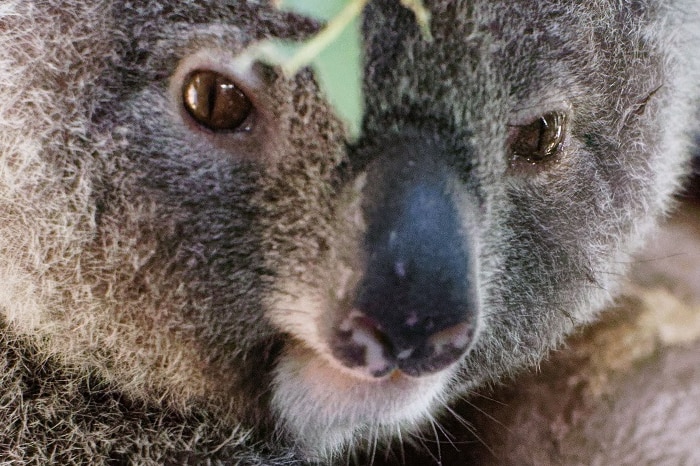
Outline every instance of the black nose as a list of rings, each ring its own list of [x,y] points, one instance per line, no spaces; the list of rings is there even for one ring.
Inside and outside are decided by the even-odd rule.
[[[358,290],[355,306],[339,326],[333,344],[335,356],[346,365],[377,378],[395,369],[414,376],[437,372],[459,360],[472,344],[477,330],[478,303],[476,297],[473,244],[449,188],[445,177],[438,173],[421,173],[419,168],[419,175],[379,182],[388,193],[368,208],[370,223],[366,234],[367,264],[365,275]]]

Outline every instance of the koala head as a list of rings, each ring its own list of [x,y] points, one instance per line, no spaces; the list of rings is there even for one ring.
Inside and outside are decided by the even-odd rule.
[[[251,43],[267,37],[301,39],[315,32],[319,25],[257,1],[137,2],[106,0],[95,2],[11,0],[0,8],[2,106],[0,110],[0,309],[16,331],[35,336],[45,351],[60,355],[68,366],[93,370],[132,398],[154,400],[182,410],[205,409],[261,438],[275,438],[311,456],[330,454],[347,444],[417,429],[454,397],[536,362],[578,324],[589,320],[609,298],[630,254],[667,204],[685,164],[686,132],[697,101],[691,52],[685,49],[697,5],[668,8],[651,1],[622,2],[431,0],[433,41],[423,39],[411,13],[394,0],[375,0],[368,5],[363,23],[366,109],[361,138],[351,143],[308,70],[288,79],[269,67],[238,59]]]

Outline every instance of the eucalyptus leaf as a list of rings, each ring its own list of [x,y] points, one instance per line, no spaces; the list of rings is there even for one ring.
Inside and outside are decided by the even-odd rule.
[[[237,58],[251,62],[260,61],[272,66],[281,66],[293,59],[294,57],[299,55],[301,49],[305,46],[306,42],[297,42],[279,39],[268,39],[255,44]]]
[[[282,10],[291,11],[307,17],[321,21],[326,22],[338,15],[341,10],[352,0],[277,0],[275,3],[278,8]]]
[[[246,61],[260,60],[274,66],[280,66],[285,75],[292,76],[302,67],[309,66],[314,70],[318,83],[337,113],[347,124],[351,137],[355,137],[359,134],[363,113],[362,76],[362,39],[360,33],[360,23],[361,13],[369,0],[276,0],[275,3],[279,8],[297,13],[327,23],[319,33],[306,41],[298,43],[273,39],[267,40],[257,44],[241,55],[240,59]],[[430,13],[421,0],[395,0],[412,11],[425,39],[432,40],[430,29]]]
[[[311,64],[315,72],[319,84],[337,113],[347,124],[351,137],[358,137],[363,115],[362,70],[362,56],[359,18],[355,18],[343,31]]]

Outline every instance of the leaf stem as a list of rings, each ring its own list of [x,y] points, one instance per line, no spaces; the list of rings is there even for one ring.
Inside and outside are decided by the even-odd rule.
[[[288,76],[293,76],[301,68],[307,65],[327,47],[332,42],[336,39],[355,18],[361,14],[368,0],[353,0],[344,7],[342,11],[331,20],[327,24],[320,32],[307,42],[288,60],[284,62],[281,66],[283,73]]]

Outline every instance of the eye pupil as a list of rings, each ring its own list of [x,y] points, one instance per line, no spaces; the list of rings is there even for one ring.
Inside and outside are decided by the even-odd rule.
[[[239,128],[247,119],[252,110],[252,104],[246,96],[235,84],[232,80],[219,73],[206,70],[200,70],[193,73],[186,79],[183,88],[183,103],[186,110],[197,123],[213,131],[230,131]]]
[[[541,162],[558,153],[564,140],[566,127],[566,117],[563,113],[557,112],[553,112],[544,115],[529,124],[516,127],[515,134],[510,145],[511,151],[515,157],[523,158],[534,163]]]

